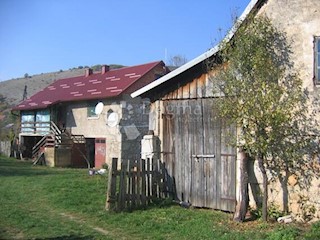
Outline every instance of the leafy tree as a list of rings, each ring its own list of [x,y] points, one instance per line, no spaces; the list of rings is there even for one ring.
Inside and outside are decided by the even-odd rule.
[[[110,69],[117,69],[125,67],[124,65],[118,64],[110,64],[109,67],[110,65]]]
[[[236,124],[238,128],[237,145],[241,151],[241,200],[236,209],[234,219],[243,222],[248,204],[247,177],[248,173],[246,161],[249,157],[256,159],[263,178],[262,218],[267,221],[268,183],[278,177],[285,191],[289,175],[293,174],[297,177],[301,186],[307,187],[311,179],[316,173],[312,168],[311,159],[317,151],[317,147],[315,143],[316,129],[317,124],[313,119],[312,113],[308,109],[309,95],[307,91],[302,88],[302,81],[294,70],[293,62],[290,58],[291,53],[291,47],[285,33],[274,27],[268,17],[249,17],[238,29],[234,37],[230,41],[221,43],[218,60],[211,61],[209,65],[215,73],[211,76],[215,93],[221,96],[217,102],[217,109],[221,116],[230,120],[230,124]]]
[[[179,67],[183,65],[188,61],[186,57],[181,55],[176,55],[172,57],[171,58],[169,62],[170,62],[170,65],[177,67]]]
[[[98,64],[96,65],[91,66],[91,69],[94,71],[100,71],[102,66],[103,65]]]

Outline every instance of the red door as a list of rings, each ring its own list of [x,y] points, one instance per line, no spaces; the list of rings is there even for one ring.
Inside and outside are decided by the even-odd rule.
[[[95,141],[95,168],[102,168],[102,166],[105,162],[106,156],[106,139],[104,138],[96,138]]]

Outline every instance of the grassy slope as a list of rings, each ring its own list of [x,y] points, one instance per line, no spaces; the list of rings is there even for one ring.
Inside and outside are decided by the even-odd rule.
[[[104,211],[107,176],[89,176],[87,170],[51,168],[32,166],[27,162],[19,162],[15,160],[0,157],[0,239],[42,239],[46,238],[55,239],[266,239],[295,239],[295,236],[301,236],[306,233],[297,227],[261,223],[257,221],[238,224],[231,221],[231,215],[217,211],[198,209],[184,209],[177,206],[164,206],[152,207],[144,211],[135,211],[131,213],[110,213]],[[313,240],[320,228],[320,223],[315,229],[315,233],[308,233]]]
[[[57,72],[40,74],[32,76],[28,78],[23,78],[13,79],[5,81],[0,81],[0,94],[4,97],[7,104],[11,106],[18,104],[22,100],[25,86],[27,85],[27,97],[29,97],[41,90],[53,82],[58,79],[67,78],[77,76],[84,74],[84,69],[72,69],[74,70],[69,70],[61,72]]]

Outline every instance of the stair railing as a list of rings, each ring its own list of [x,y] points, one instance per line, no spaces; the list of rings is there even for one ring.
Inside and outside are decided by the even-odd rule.
[[[54,147],[55,143],[54,139],[54,135],[52,134],[46,134],[48,135],[43,136],[32,149],[32,158],[33,158],[37,157],[41,150],[45,147]]]
[[[61,134],[62,132],[56,124],[52,121],[51,120],[50,128],[51,132],[55,135],[55,138],[56,144],[60,144],[61,142]]]

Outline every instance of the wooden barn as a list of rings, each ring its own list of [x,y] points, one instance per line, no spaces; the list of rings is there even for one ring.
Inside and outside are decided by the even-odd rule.
[[[215,104],[217,97],[213,94],[210,76],[214,71],[207,72],[207,66],[208,60],[214,61],[219,52],[218,46],[216,46],[186,64],[131,94],[132,97],[150,98],[151,104],[149,119],[149,129],[154,131],[154,138],[159,138],[161,159],[164,163],[174,187],[172,191],[178,200],[189,202],[194,206],[233,211],[237,202],[240,198],[240,171],[239,158],[237,158],[237,149],[233,148],[228,144],[230,136],[235,136],[236,128],[226,125],[225,121],[216,117]],[[320,36],[319,25],[320,21],[319,0],[292,0],[289,5],[288,0],[251,0],[244,12],[238,19],[238,23],[231,30],[224,40],[229,41],[234,35],[242,21],[246,19],[249,14],[267,16],[276,27],[285,32],[292,43],[292,52],[291,56],[294,63],[294,67],[301,77],[304,86],[315,96],[319,96],[320,60],[319,62]],[[320,220],[319,179],[314,178],[308,189],[301,189],[296,183],[295,176],[289,183],[289,210],[299,218],[307,214],[304,203],[317,209],[312,216]],[[259,192],[261,188],[262,180],[261,172],[253,161],[249,170],[249,193],[251,207],[259,207]],[[278,181],[270,184],[268,196],[271,203],[284,207],[286,195]]]
[[[178,201],[188,202],[197,207],[204,207],[229,211],[234,211],[236,200],[236,149],[228,144],[228,138],[235,135],[235,128],[226,125],[224,121],[218,118],[214,109],[215,98],[206,68],[207,53],[168,74],[152,84],[133,93],[133,97],[140,96],[150,99],[151,103],[149,124],[149,129],[154,131],[154,135],[159,138],[161,145],[161,158],[164,163],[175,189],[169,190],[173,192]]]

